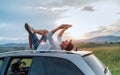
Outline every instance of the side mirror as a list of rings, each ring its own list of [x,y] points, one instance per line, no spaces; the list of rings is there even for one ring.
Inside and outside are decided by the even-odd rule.
[[[107,66],[104,70],[104,74],[106,75],[108,72],[108,68]]]

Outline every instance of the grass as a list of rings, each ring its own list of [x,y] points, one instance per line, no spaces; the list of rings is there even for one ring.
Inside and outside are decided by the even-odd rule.
[[[120,75],[120,66],[119,68],[120,64],[120,44],[77,44],[74,46],[80,49],[93,51],[94,54],[107,66],[108,66],[112,74],[113,75]]]

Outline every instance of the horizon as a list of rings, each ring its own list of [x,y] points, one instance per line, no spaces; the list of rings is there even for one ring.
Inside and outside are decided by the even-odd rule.
[[[52,1],[47,0],[41,1],[43,0],[34,0],[36,1],[30,0],[22,0],[18,1],[14,0],[10,1],[1,0],[0,3],[0,27],[0,44],[7,43],[27,43],[28,41],[28,35],[24,27],[24,24],[27,23],[31,26],[36,29],[42,28],[43,29],[48,29],[49,31],[55,28],[61,24],[72,24],[72,27],[66,31],[63,37],[63,39],[71,39],[76,40],[87,39],[99,36],[106,36],[111,35],[116,36],[120,36],[120,1],[118,0],[91,0],[87,1],[79,0],[63,0],[59,1],[55,0],[50,0]],[[56,32],[55,36],[56,38],[56,34],[57,34]]]
[[[79,43],[89,43],[94,41],[91,41],[91,39],[94,40],[97,38],[104,37],[108,37],[109,40],[109,37],[115,37],[113,38],[117,37],[116,38],[119,37],[120,37],[120,36],[117,36],[110,35],[106,36],[100,36],[94,37],[87,39],[74,40],[73,41],[74,44]],[[19,43],[15,42],[11,42],[7,43],[0,43],[0,45],[6,45],[10,44],[8,45],[17,44],[30,44],[27,42],[21,42],[23,43],[17,42]],[[120,42],[120,40],[118,41],[116,41],[117,40],[119,39],[117,39],[115,40],[115,39],[114,40],[114,41],[113,40],[105,41],[98,41],[98,40],[93,42],[97,43],[101,43],[110,42]]]

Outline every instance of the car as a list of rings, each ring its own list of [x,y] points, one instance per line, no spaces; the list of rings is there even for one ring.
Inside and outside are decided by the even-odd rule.
[[[111,75],[111,73],[109,69],[104,65],[101,62],[91,51],[73,51],[55,50],[48,50],[44,51],[34,50],[25,50],[21,51],[12,51],[8,52],[0,53],[0,75]],[[20,67],[20,63],[24,63],[21,65]]]

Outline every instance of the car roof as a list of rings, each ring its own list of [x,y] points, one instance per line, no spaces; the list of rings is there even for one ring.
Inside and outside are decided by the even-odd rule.
[[[1,53],[0,52],[0,57],[13,56],[27,56],[34,55],[47,54],[75,54],[73,55],[77,54],[78,56],[78,54],[82,56],[83,56],[93,53],[90,51],[72,51],[58,50],[22,50],[18,51],[12,51]]]

